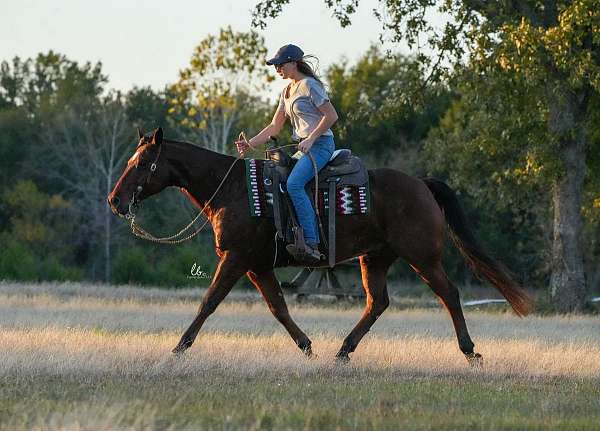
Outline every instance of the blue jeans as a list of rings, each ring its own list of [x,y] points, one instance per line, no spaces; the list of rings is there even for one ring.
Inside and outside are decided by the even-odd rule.
[[[304,154],[297,162],[289,176],[287,182],[287,191],[293,203],[299,223],[303,229],[305,241],[306,243],[315,244],[319,244],[319,237],[315,210],[312,206],[313,203],[306,192],[304,187],[314,176],[314,168],[311,160],[308,154]],[[318,170],[322,169],[329,160],[335,148],[333,136],[329,136],[321,135],[314,143],[308,152],[314,157]]]

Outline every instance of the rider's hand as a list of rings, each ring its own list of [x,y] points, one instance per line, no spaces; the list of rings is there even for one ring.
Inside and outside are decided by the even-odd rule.
[[[313,144],[315,139],[313,138],[307,138],[305,139],[299,143],[298,148],[301,151],[306,154],[309,151]]]
[[[235,141],[235,143],[237,150],[241,156],[244,156],[247,151],[251,148],[247,141],[242,139],[243,140],[239,140]]]

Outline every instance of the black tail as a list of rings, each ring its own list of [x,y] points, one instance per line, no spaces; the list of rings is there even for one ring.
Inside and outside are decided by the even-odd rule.
[[[520,287],[507,268],[487,254],[479,244],[469,228],[467,220],[454,191],[443,181],[433,178],[423,178],[423,180],[432,193],[439,206],[443,209],[446,220],[451,229],[451,236],[455,244],[475,274],[480,279],[486,279],[499,290],[519,316],[527,315],[533,307],[533,301]]]

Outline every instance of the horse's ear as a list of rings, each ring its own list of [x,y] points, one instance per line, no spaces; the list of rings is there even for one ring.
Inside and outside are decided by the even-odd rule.
[[[138,148],[144,144],[144,134],[140,127],[137,128],[138,136],[138,141],[137,146]]]
[[[152,144],[154,144],[158,145],[162,144],[163,138],[163,132],[162,127],[158,127],[153,133],[152,140]]]

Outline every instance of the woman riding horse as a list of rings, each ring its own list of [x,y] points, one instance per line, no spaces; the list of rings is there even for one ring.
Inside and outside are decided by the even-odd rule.
[[[287,180],[287,191],[293,203],[299,223],[303,229],[304,244],[290,244],[285,247],[297,260],[310,264],[318,263],[322,257],[318,248],[319,236],[315,211],[305,190],[305,186],[315,175],[313,164],[308,154],[312,155],[316,163],[316,169],[320,170],[329,160],[335,148],[333,134],[330,128],[338,118],[337,114],[327,95],[322,83],[309,64],[305,61],[304,52],[297,46],[290,44],[282,47],[273,58],[267,61],[267,65],[274,65],[279,75],[284,79],[292,80],[281,93],[278,107],[270,124],[249,141],[241,140],[236,141],[238,151],[243,155],[248,148],[253,148],[268,141],[271,136],[275,136],[281,131],[287,116],[290,120],[293,128],[293,139],[299,142],[298,149],[304,154],[295,165]]]

